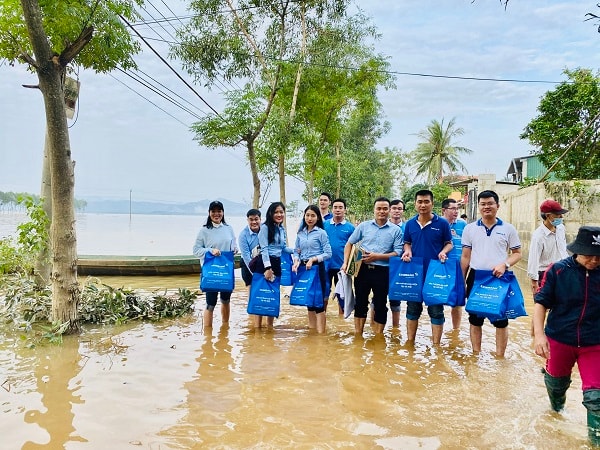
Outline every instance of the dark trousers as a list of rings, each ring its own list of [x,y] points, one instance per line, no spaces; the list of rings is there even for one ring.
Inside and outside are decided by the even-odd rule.
[[[358,275],[354,278],[355,298],[356,301],[354,318],[367,318],[369,304],[368,306],[369,293],[373,292],[374,320],[378,323],[385,325],[387,318],[387,298],[389,287],[389,267],[376,265],[366,264],[362,263]]]

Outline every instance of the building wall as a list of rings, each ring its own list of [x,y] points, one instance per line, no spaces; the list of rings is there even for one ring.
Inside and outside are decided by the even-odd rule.
[[[600,179],[581,182],[548,182],[548,193],[544,184],[540,184],[509,192],[497,191],[500,197],[500,207],[498,215],[501,219],[510,222],[517,228],[522,244],[522,250],[525,261],[528,257],[529,247],[532,232],[542,223],[539,211],[539,206],[544,199],[553,198],[561,203],[563,207],[570,211],[564,215],[564,221],[567,233],[567,243],[572,242],[575,238],[579,227],[583,225],[600,226]],[[558,195],[551,195],[552,191]]]

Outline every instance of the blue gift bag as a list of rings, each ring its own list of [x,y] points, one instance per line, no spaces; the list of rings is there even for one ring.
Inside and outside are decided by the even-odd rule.
[[[456,266],[457,260],[448,260],[443,263],[438,260],[431,260],[428,267],[426,275],[424,280],[422,294],[425,305],[456,305],[457,294],[456,290],[457,286],[457,271]]]
[[[292,267],[293,263],[292,259],[292,255],[288,253],[281,253],[281,279],[280,284],[283,286],[292,286],[294,283],[295,274],[292,271]]]
[[[466,302],[466,294],[465,281],[460,263],[460,259],[450,258],[446,263],[453,261],[455,261],[456,267],[456,282],[455,287],[454,296],[449,299],[448,305],[453,307],[458,306],[465,306]]]
[[[314,307],[323,308],[323,294],[321,289],[318,266],[316,265],[307,270],[306,266],[299,266],[296,281],[290,295],[290,305],[301,306]]]
[[[263,274],[255,273],[252,278],[249,300],[247,308],[247,313],[256,315],[265,316],[278,317],[280,312],[280,281],[278,276],[273,282],[268,281]]]
[[[509,278],[509,287],[507,295],[507,303],[505,315],[506,319],[515,319],[522,316],[527,316],[524,304],[524,298],[517,279],[513,272],[505,272],[504,277]]]
[[[234,256],[232,251],[223,251],[218,257],[209,252],[206,253],[201,275],[200,289],[204,292],[233,292],[235,283],[234,272]]]
[[[389,258],[389,287],[388,296],[390,300],[401,301],[405,301],[422,302],[423,273],[423,259],[420,257],[413,257],[410,262],[405,262],[398,256]]]
[[[491,270],[477,270],[476,272],[473,286],[466,304],[466,311],[470,313],[489,318],[492,322],[504,318],[507,306],[507,296],[510,285],[510,281],[506,277],[499,278],[494,276]]]

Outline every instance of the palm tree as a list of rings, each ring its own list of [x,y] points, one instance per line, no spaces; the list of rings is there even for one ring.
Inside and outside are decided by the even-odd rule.
[[[466,168],[459,158],[459,154],[471,154],[473,151],[467,148],[453,145],[453,141],[455,137],[463,135],[465,131],[461,128],[455,128],[455,118],[453,118],[444,129],[444,118],[440,123],[436,120],[432,120],[426,130],[421,130],[417,135],[423,140],[412,153],[412,157],[414,161],[418,175],[426,174],[428,185],[436,182],[441,185],[445,167],[447,172],[454,173],[458,171],[466,172]]]

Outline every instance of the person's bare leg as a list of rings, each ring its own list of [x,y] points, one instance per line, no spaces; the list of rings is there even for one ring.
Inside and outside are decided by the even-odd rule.
[[[462,315],[462,310],[463,310],[462,306],[456,306],[451,309],[451,313],[452,323],[453,329],[456,330],[460,328],[460,326]]]
[[[443,325],[436,325],[432,324],[431,326],[432,330],[432,340],[434,345],[440,345],[443,332]]]
[[[264,316],[259,315],[255,315],[254,318],[254,328],[261,328],[262,326],[262,317]]]
[[[508,341],[508,328],[506,327],[504,328],[496,328],[496,356],[500,357],[504,357]]]
[[[273,329],[274,321],[274,317],[270,316],[266,316],[266,323],[267,329]]]
[[[317,332],[321,334],[325,333],[326,329],[326,315],[325,311],[320,313],[316,314],[316,326]]]
[[[375,333],[378,334],[382,334],[384,330],[385,324],[382,324],[376,321],[373,321],[372,327]]]
[[[356,318],[355,316],[354,320],[355,328],[355,333],[358,334],[362,334],[363,333],[366,320],[366,318]]]
[[[309,329],[313,329],[317,328],[317,316],[315,311],[307,311],[308,319],[308,323]]]
[[[399,328],[400,324],[400,312],[398,311],[399,312],[392,311],[392,327],[395,328]]]
[[[229,302],[227,303],[221,303],[221,308],[222,324],[228,324],[230,316],[230,304]]]
[[[473,352],[476,353],[480,353],[481,351],[482,337],[482,328],[483,327],[479,326],[470,325],[470,338],[472,346]]]
[[[407,319],[407,339],[410,341],[414,341],[416,337],[416,334],[418,326],[418,320],[415,320]]]
[[[204,328],[212,328],[213,324],[213,311],[211,310],[205,309],[203,313],[203,316]]]

